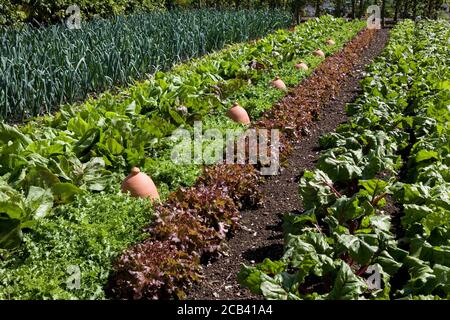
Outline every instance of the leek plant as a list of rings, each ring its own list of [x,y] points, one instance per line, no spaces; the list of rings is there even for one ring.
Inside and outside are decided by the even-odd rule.
[[[100,92],[119,85],[127,85],[138,79],[142,79],[156,71],[167,69],[176,63],[220,49],[228,44],[246,41],[260,37],[276,29],[287,27],[291,22],[291,18],[287,12],[275,10],[268,11],[260,10],[222,11],[204,9],[194,11],[158,12],[84,22],[80,30],[70,30],[60,25],[42,28],[26,26],[19,30],[8,28],[0,28],[0,119],[15,121],[56,111],[61,104],[71,103],[85,99],[89,93]]]

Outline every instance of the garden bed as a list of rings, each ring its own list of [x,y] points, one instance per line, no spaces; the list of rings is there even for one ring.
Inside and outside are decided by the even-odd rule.
[[[238,275],[239,282],[266,299],[344,300],[353,299],[398,299],[433,300],[448,299],[450,294],[450,260],[449,223],[450,219],[449,182],[449,124],[448,107],[450,88],[448,84],[449,67],[447,42],[450,35],[447,21],[404,21],[391,32],[391,40],[383,52],[369,68],[361,84],[362,90],[355,102],[347,105],[348,121],[339,126],[335,133],[329,133],[319,138],[321,152],[314,169],[305,171],[299,181],[299,191],[304,211],[286,213],[283,220],[284,251],[282,257],[272,260],[268,257],[255,266],[244,265]]]
[[[264,202],[263,206],[257,210],[242,211],[241,225],[243,226],[229,242],[229,250],[225,256],[204,267],[204,280],[190,291],[187,298],[195,300],[222,299],[261,299],[237,283],[237,275],[242,263],[249,265],[260,263],[266,258],[276,260],[282,257],[283,251],[282,216],[286,213],[304,211],[298,195],[298,183],[303,171],[313,169],[319,155],[319,137],[326,133],[333,132],[338,125],[346,121],[345,105],[353,101],[360,91],[359,81],[362,80],[364,68],[383,50],[388,38],[386,30],[381,30],[372,35],[370,31],[366,30],[353,40],[340,52],[328,58],[309,78],[305,80],[286,97],[265,117],[270,120],[272,112],[280,115],[293,109],[313,110],[317,112],[316,119],[309,123],[303,123],[298,129],[301,138],[293,142],[292,153],[288,156],[287,164],[279,176],[271,177],[261,186]],[[323,90],[324,78],[331,83],[340,83],[334,90]],[[321,99],[308,99],[307,93],[316,93],[322,92]],[[338,69],[341,73],[334,73]]]
[[[116,272],[111,281],[110,288],[112,296],[119,298],[144,298],[165,297],[172,292],[178,297],[183,299],[185,290],[193,283],[197,282],[201,272],[195,268],[196,261],[207,261],[223,251],[223,232],[235,231],[239,218],[236,208],[256,205],[259,194],[255,185],[258,181],[256,170],[248,166],[240,167],[223,165],[206,172],[206,178],[202,178],[195,186],[187,190],[182,190],[170,198],[168,203],[155,209],[159,218],[151,229],[153,238],[126,251],[116,264]],[[306,80],[303,85],[263,115],[262,119],[255,124],[258,128],[280,128],[283,133],[282,159],[289,154],[293,137],[301,135],[318,112],[318,100],[324,104],[332,99],[339,91],[338,83],[347,77],[354,67],[353,62],[357,52],[361,53],[368,48],[375,35],[375,31],[365,30],[340,52],[318,67],[314,75]],[[168,269],[164,258],[160,263],[153,259],[161,250],[161,246],[167,247],[167,255],[176,260],[177,256],[183,259],[178,268],[174,266]],[[299,103],[296,99],[309,99],[310,104]],[[286,105],[286,101],[296,101],[291,104]],[[318,81],[319,77],[328,81]],[[176,253],[179,248],[183,254]],[[162,234],[160,225],[164,225]],[[231,200],[228,206],[223,205]],[[153,265],[158,262],[159,268]],[[338,68],[342,72],[335,72]],[[210,214],[214,215],[212,221]]]

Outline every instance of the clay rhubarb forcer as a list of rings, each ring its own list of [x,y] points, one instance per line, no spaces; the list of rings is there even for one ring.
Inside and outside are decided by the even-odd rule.
[[[302,61],[301,61],[295,65],[296,69],[300,70],[307,71],[309,68],[306,63],[305,63]]]
[[[285,84],[280,78],[278,75],[272,82],[272,85],[276,88],[280,90],[287,90],[287,88]]]
[[[121,188],[122,192],[127,193],[129,192],[131,196],[135,197],[146,198],[150,198],[150,200],[154,200],[159,199],[159,195],[156,187],[152,179],[146,174],[140,171],[139,167],[133,167],[129,175],[125,179],[122,184]]]
[[[325,54],[321,49],[317,49],[314,51],[314,55],[324,58],[325,58]]]
[[[230,117],[233,121],[247,125],[250,124],[250,119],[248,115],[248,114],[244,108],[240,106],[238,102],[235,102],[228,112],[228,117]]]

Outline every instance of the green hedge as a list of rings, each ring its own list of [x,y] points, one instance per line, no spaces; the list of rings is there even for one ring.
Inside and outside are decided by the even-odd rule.
[[[87,18],[91,18],[94,16],[100,16],[104,17],[114,15],[125,14],[140,11],[150,11],[164,8],[164,0],[111,0],[107,1],[101,0],[75,0],[77,1],[61,0],[0,0],[0,24],[11,24],[23,22],[30,22],[49,23],[59,21],[65,17],[65,10],[71,5],[75,4],[79,6],[81,11],[82,17]]]

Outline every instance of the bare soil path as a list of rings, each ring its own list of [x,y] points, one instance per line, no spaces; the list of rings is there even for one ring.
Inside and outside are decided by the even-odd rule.
[[[204,267],[204,280],[189,291],[187,299],[219,300],[236,299],[260,299],[238,284],[237,276],[242,264],[250,265],[261,262],[266,258],[277,259],[283,254],[282,215],[288,212],[303,210],[298,193],[298,182],[304,171],[313,169],[320,153],[318,142],[321,135],[335,130],[337,126],[347,120],[344,108],[346,104],[353,101],[360,92],[359,84],[366,66],[372,62],[374,58],[380,54],[389,39],[388,30],[370,31],[366,30],[353,39],[343,50],[325,60],[311,76],[294,89],[265,116],[275,116],[279,113],[292,108],[297,109],[301,106],[306,106],[305,110],[311,110],[312,105],[317,112],[316,120],[303,130],[303,136],[293,144],[294,149],[280,175],[268,178],[261,188],[264,195],[264,205],[257,210],[243,211],[241,223],[242,227],[229,242],[229,254]],[[322,79],[335,80],[324,85]]]

